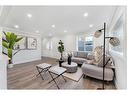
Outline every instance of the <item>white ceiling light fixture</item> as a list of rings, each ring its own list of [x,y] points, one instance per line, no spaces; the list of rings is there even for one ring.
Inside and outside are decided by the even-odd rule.
[[[19,28],[19,26],[18,25],[14,25],[15,28]]]
[[[68,32],[66,31],[68,30],[64,30],[64,33]]]
[[[88,15],[87,11],[85,14],[84,12],[84,17],[87,17]]]
[[[49,37],[53,36],[51,35],[53,34],[49,33]]]
[[[55,28],[55,25],[54,24],[50,27]]]
[[[92,28],[93,26],[93,24],[90,24],[89,27]]]
[[[28,13],[27,16],[28,18],[32,18],[32,14]]]
[[[39,33],[39,31],[37,30],[34,32]]]

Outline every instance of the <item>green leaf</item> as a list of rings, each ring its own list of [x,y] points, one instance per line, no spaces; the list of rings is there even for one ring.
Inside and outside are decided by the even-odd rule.
[[[16,42],[18,42],[24,38],[22,37],[18,38],[17,37]]]
[[[9,47],[7,42],[3,41],[2,44],[4,47],[8,49],[8,47]]]
[[[59,44],[58,49],[59,52],[62,53],[64,52],[64,43],[60,40],[58,44]]]
[[[8,32],[6,33],[5,34],[6,39],[9,43],[10,41],[10,37],[11,33],[10,32]]]
[[[12,59],[12,49],[9,48],[8,51],[8,57]]]
[[[16,41],[17,36],[13,33],[11,33],[10,38],[10,42],[12,43]]]
[[[8,34],[10,35],[9,40],[9,48],[13,48],[16,41],[17,36],[13,33]]]

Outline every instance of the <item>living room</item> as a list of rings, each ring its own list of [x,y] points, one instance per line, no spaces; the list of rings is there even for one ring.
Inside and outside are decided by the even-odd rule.
[[[115,6],[1,6],[0,23],[0,28],[3,39],[1,37],[1,43],[8,33],[14,33],[17,37],[22,39],[13,48],[14,53],[17,52],[12,58],[12,63],[8,65],[8,59],[5,53],[7,53],[5,47],[7,46],[1,46],[1,50],[4,54],[2,55],[4,61],[1,65],[2,70],[4,70],[0,73],[6,77],[1,79],[1,89],[80,89],[85,90],[89,89],[93,90],[104,86],[104,89],[112,90],[119,89],[127,89],[126,80],[126,59],[127,53],[126,46],[126,19],[127,7]],[[94,59],[100,58],[99,53],[101,56],[101,60],[100,64],[102,65],[103,61],[102,57],[102,53],[110,54],[110,59],[113,66],[109,68],[107,67],[103,69],[103,66],[97,67]],[[50,77],[50,73],[55,73],[56,68],[52,68],[56,66],[60,68],[61,71],[64,66],[64,70],[66,67],[66,71],[57,76],[59,77],[50,82],[52,79],[52,74]],[[99,31],[102,30],[101,32],[106,32],[106,37],[116,37],[115,40],[119,40],[113,43],[113,47],[111,44],[112,39],[105,39],[105,47],[104,44],[104,33],[94,33]],[[45,72],[38,71],[39,63],[49,67]],[[71,57],[71,65],[68,64]],[[107,60],[106,56],[104,63]],[[90,67],[92,63],[94,66]],[[106,51],[103,50],[104,46]],[[63,51],[60,51],[62,47]],[[64,77],[66,81],[64,83]],[[97,51],[98,55],[95,53]],[[60,62],[61,60],[65,62]],[[40,69],[43,70],[43,68]]]

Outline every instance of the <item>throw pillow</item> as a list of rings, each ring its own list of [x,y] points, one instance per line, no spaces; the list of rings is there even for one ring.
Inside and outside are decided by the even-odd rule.
[[[110,57],[110,59],[107,64],[106,67],[107,68],[112,68],[112,66],[114,66],[112,57]]]
[[[109,62],[111,57],[112,56],[106,55],[105,57],[105,61],[106,67],[107,67],[111,65],[111,62]],[[98,66],[103,67],[103,57],[102,55],[98,63]]]
[[[73,56],[76,57],[78,57],[78,53],[77,52],[73,52]]]
[[[89,60],[95,59],[94,58],[94,54],[92,53],[88,53],[87,58]]]
[[[94,60],[87,60],[87,62],[85,63],[89,64],[93,64],[94,62]]]
[[[103,49],[101,46],[97,46],[94,50],[94,58],[96,63],[98,63],[102,55]]]

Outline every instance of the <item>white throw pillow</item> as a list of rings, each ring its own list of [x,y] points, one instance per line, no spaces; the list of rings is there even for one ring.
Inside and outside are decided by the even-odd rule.
[[[111,66],[112,62],[111,60],[111,56],[110,55],[106,55],[105,58],[105,62],[106,66],[104,67],[108,67],[107,68]],[[103,56],[102,56],[98,63],[98,66],[103,67]]]

